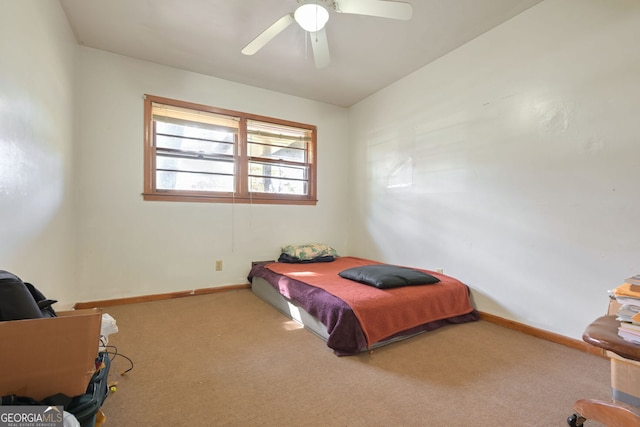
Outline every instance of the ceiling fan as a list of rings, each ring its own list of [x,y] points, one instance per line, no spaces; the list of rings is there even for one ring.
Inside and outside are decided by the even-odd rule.
[[[257,52],[281,32],[287,28],[296,21],[303,29],[309,33],[315,63],[317,68],[326,67],[330,62],[330,56],[325,27],[329,17],[329,10],[341,13],[364,15],[403,20],[409,20],[412,15],[412,4],[405,2],[382,0],[298,0],[299,5],[294,12],[281,17],[243,48],[241,52],[246,55],[252,55]]]

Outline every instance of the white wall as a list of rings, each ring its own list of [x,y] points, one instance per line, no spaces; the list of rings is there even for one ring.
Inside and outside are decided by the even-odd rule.
[[[640,169],[636,166],[640,148],[640,49],[640,4],[632,0],[548,0],[346,111],[339,108],[76,46],[58,2],[0,1],[0,268],[15,272],[66,305],[81,301],[160,293],[245,282],[250,260],[276,257],[280,244],[321,240],[336,246],[341,252],[426,268],[440,268],[470,284],[479,309],[578,339],[585,325],[606,309],[606,291],[639,270]],[[142,95],[146,93],[315,124],[319,131],[319,204],[315,207],[142,202]],[[214,272],[214,259],[224,260],[224,271]],[[352,195],[344,191],[350,180]]]
[[[332,245],[341,253],[346,249],[347,203],[346,199],[348,115],[346,109],[277,93],[82,47],[78,56],[77,106],[78,116],[78,190],[79,277],[82,288],[77,301],[118,298],[245,283],[251,260],[277,259],[281,245],[319,241]],[[143,94],[149,94],[316,125],[318,130],[318,206],[295,206],[159,202],[143,201]],[[223,271],[215,272],[215,259],[223,260]]]
[[[351,108],[351,152],[353,169],[353,212],[349,248],[352,254],[433,269],[439,268],[469,284],[478,309],[577,339],[587,324],[607,310],[607,292],[640,270],[640,48],[640,2],[633,0],[547,0]]]
[[[73,160],[73,98],[76,43],[59,3],[51,1],[35,2],[0,0],[0,269],[7,270],[34,284],[48,296],[61,301],[55,308],[68,308],[75,299],[75,250]]]

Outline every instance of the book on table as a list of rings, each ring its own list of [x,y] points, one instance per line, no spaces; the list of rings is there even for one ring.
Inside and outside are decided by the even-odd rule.
[[[634,331],[626,330],[622,328],[619,328],[618,332],[618,336],[622,338],[626,341],[636,344],[640,344],[640,331]]]
[[[619,328],[619,330],[629,331],[629,332],[637,334],[640,334],[640,324],[635,323],[637,324],[626,322],[621,322]]]
[[[637,275],[634,275],[625,279],[625,282],[631,284],[636,285],[640,285],[640,274],[635,274]]]

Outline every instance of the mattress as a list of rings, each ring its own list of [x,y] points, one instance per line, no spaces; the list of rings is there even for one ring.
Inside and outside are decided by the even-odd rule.
[[[409,289],[376,289],[339,277],[339,270],[352,265],[381,264],[374,261],[342,256],[333,263],[297,265],[285,265],[281,262],[254,266],[249,275],[253,292],[260,298],[326,341],[327,345],[339,356],[354,354],[381,346],[450,324],[461,323],[478,320],[479,316],[475,309],[471,306],[468,287],[455,279],[440,274],[443,283]],[[365,303],[374,306],[362,307],[358,299],[363,299]]]
[[[326,342],[329,338],[329,334],[326,326],[315,317],[310,314],[296,302],[287,298],[282,295],[270,284],[263,278],[257,277],[253,279],[251,286],[252,292],[262,300],[282,313],[288,318],[294,321]],[[403,334],[375,343],[368,347],[366,345],[358,349],[355,353],[370,351],[395,342],[409,338],[427,331],[423,330],[411,333]],[[346,352],[349,354],[339,354],[344,355],[352,354],[352,352]]]

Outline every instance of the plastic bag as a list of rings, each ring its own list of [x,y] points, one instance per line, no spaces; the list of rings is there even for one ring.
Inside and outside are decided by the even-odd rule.
[[[112,316],[107,313],[103,313],[102,318],[100,338],[100,346],[99,351],[104,351],[108,343],[108,339],[109,335],[113,334],[118,332],[118,328],[115,320]]]

